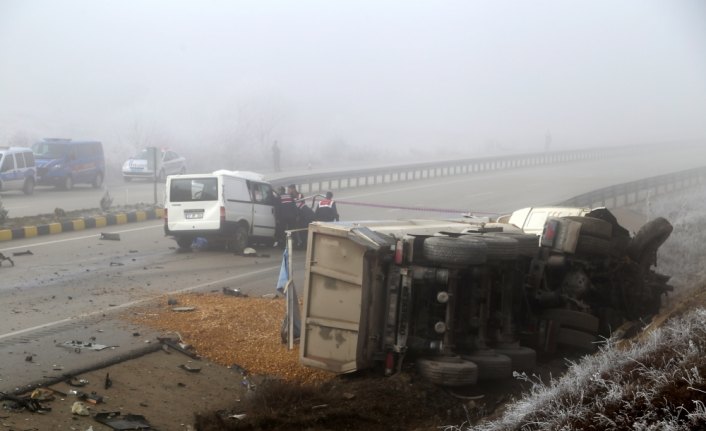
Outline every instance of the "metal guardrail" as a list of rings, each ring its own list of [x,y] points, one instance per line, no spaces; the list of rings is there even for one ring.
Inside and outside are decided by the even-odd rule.
[[[641,202],[658,195],[682,190],[706,183],[706,166],[682,171],[619,184],[591,191],[574,197],[558,204],[562,206],[583,207],[593,208],[597,207],[618,208]]]
[[[289,184],[295,184],[300,192],[309,193],[347,188],[362,187],[393,182],[421,180],[454,175],[459,175],[530,167],[558,163],[564,163],[592,159],[598,159],[635,150],[636,146],[622,146],[618,147],[520,154],[516,155],[461,159],[455,160],[419,163],[363,169],[343,170],[331,172],[304,174],[273,179],[270,182],[275,186],[285,186]]]

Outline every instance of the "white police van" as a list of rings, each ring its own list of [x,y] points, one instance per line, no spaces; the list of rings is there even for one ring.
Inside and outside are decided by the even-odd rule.
[[[33,193],[36,182],[36,172],[34,154],[30,148],[18,147],[0,147],[0,191],[17,190],[22,190],[25,194],[30,195]]]
[[[169,175],[166,183],[165,220],[164,228],[166,236],[173,236],[180,248],[189,248],[197,237],[205,238],[209,244],[222,244],[237,252],[242,251],[250,242],[257,241],[271,245],[275,239],[275,206],[278,202],[273,194],[271,185],[263,179],[262,175],[253,172],[221,170],[208,174]]]

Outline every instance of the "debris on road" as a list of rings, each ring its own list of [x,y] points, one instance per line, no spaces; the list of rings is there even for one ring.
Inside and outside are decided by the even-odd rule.
[[[243,250],[242,254],[245,256],[253,257],[257,257],[257,252],[255,249],[248,247]]]
[[[16,396],[2,392],[0,392],[0,401],[9,401],[10,403],[5,404],[5,408],[12,410],[20,410],[25,409],[31,412],[42,413],[51,411],[51,408],[43,406],[38,400],[27,396],[21,396],[23,397]]]
[[[89,410],[85,403],[84,403],[80,401],[77,401],[73,403],[71,408],[72,414],[80,416],[89,416],[90,414]]]
[[[247,295],[243,293],[237,288],[223,287],[222,290],[225,295],[233,296],[238,297],[247,297]]]
[[[110,266],[124,266],[124,264],[119,262],[111,261],[110,264]]]
[[[113,384],[112,380],[110,377],[109,373],[106,373],[105,379],[104,382],[104,389],[109,389]]]
[[[192,367],[188,365],[184,364],[182,364],[178,367],[188,372],[193,373],[197,373],[201,371],[201,368],[199,367]]]
[[[13,252],[13,257],[16,256],[33,255],[33,253],[29,250],[25,250],[27,251],[19,252]]]
[[[101,413],[97,413],[94,417],[95,420],[100,423],[106,425],[115,430],[147,430],[151,429],[151,426],[144,416],[129,414],[123,414],[120,412],[105,412]]]
[[[110,233],[102,232],[100,235],[100,239],[103,240],[109,240],[120,241],[120,234],[116,233]]]
[[[188,312],[195,311],[195,307],[191,306],[183,306],[181,307],[174,307],[173,306],[172,311],[177,312]]]
[[[13,266],[14,268],[14,262],[10,257],[6,257],[4,254],[0,253],[0,266],[2,266],[2,262],[7,261],[9,261],[12,267]]]
[[[86,342],[74,340],[64,342],[59,346],[61,346],[73,349],[76,353],[80,353],[81,349],[86,349],[98,351],[106,349],[111,346],[99,344],[91,342]]]

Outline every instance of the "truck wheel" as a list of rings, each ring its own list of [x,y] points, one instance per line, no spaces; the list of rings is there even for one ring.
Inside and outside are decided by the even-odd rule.
[[[101,173],[97,173],[92,183],[93,188],[99,188],[102,186],[103,182],[103,176]]]
[[[509,357],[512,362],[512,367],[513,371],[530,371],[536,367],[536,351],[527,347],[510,345],[506,346],[501,346],[494,348],[496,353]]]
[[[585,332],[567,328],[561,328],[558,333],[557,338],[557,344],[581,350],[592,352],[598,348],[596,344],[597,338],[595,335]]]
[[[472,362],[456,357],[442,357],[438,357],[419,359],[416,362],[417,369],[420,375],[427,380],[432,383],[444,386],[463,386],[476,384],[478,380],[478,367]]]
[[[249,236],[247,228],[243,225],[238,225],[236,228],[230,244],[232,251],[236,253],[241,253],[248,246]]]
[[[432,262],[440,264],[446,264],[456,266],[485,264],[486,260],[487,247],[485,243],[477,239],[463,239],[447,237],[430,237],[425,240],[423,244],[423,254],[425,258]]]
[[[580,234],[595,237],[597,238],[610,239],[612,235],[612,225],[607,221],[600,219],[591,217],[571,216],[566,216],[561,218],[581,223]]]
[[[32,195],[34,191],[35,183],[34,179],[32,178],[27,178],[23,186],[23,190],[24,194],[28,195]]]
[[[193,241],[191,238],[185,237],[177,237],[176,240],[178,246],[182,249],[190,249]]]
[[[666,219],[659,217],[643,225],[632,239],[627,248],[627,254],[634,262],[641,262],[647,253],[654,253],[663,244],[673,231],[673,227]]]
[[[509,356],[497,354],[494,350],[485,350],[481,351],[476,351],[469,355],[462,355],[461,358],[472,362],[478,367],[478,380],[480,381],[495,380],[509,378],[512,376],[512,361]]]
[[[518,253],[519,256],[530,257],[534,257],[537,255],[539,248],[539,238],[537,235],[511,232],[505,232],[501,234],[491,233],[485,235],[488,236],[505,236],[513,238],[517,241]]]
[[[609,240],[592,236],[583,235],[579,235],[575,252],[578,255],[584,255],[605,256],[609,254],[611,249],[611,243]]]
[[[487,259],[495,261],[502,260],[502,261],[515,260],[519,256],[518,251],[518,244],[517,240],[509,236],[500,234],[497,234],[493,236],[482,235],[479,239],[485,243],[487,248]],[[470,239],[472,238],[464,237],[464,239]]]
[[[597,335],[599,327],[599,319],[595,316],[591,314],[574,310],[556,308],[543,310],[540,315],[540,319],[545,320],[551,320],[559,324],[561,328],[570,328]]]

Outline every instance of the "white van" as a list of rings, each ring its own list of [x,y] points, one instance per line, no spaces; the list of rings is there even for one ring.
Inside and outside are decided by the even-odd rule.
[[[36,178],[37,170],[35,164],[34,154],[30,148],[18,147],[0,147],[0,191],[17,190],[22,190],[25,194],[30,195],[34,192],[34,187],[36,183]]]
[[[222,244],[239,253],[252,241],[258,240],[272,246],[275,239],[275,210],[276,200],[270,184],[263,180],[263,176],[254,172],[218,170],[210,174],[171,175],[167,177],[165,211],[165,234],[174,237],[180,248],[189,248],[196,237],[203,237],[211,244]]]

